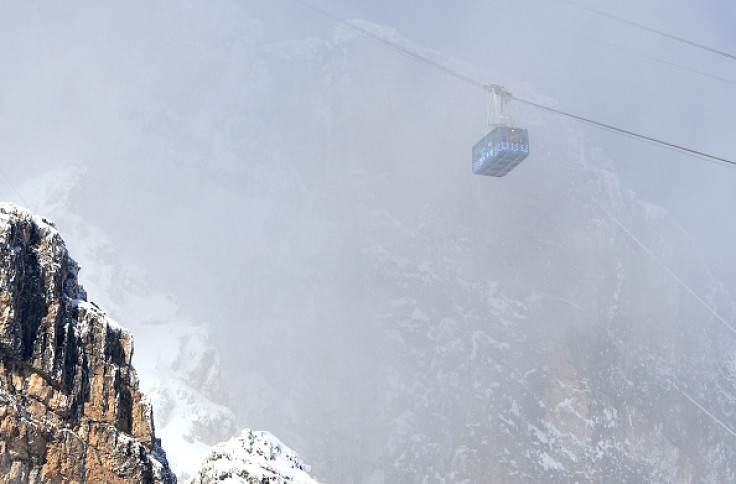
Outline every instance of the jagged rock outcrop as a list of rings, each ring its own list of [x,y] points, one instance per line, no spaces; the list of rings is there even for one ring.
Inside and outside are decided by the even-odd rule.
[[[225,481],[233,483],[254,484],[317,484],[309,475],[311,469],[293,451],[268,432],[245,429],[240,436],[219,444],[212,448],[190,484],[212,484]]]
[[[77,281],[78,265],[68,254],[64,243],[52,223],[10,204],[0,204],[0,380],[0,472],[3,482],[151,482],[176,483],[176,478],[169,469],[165,454],[155,436],[151,407],[139,390],[138,380],[131,362],[133,348],[131,335],[86,299],[86,294]]]

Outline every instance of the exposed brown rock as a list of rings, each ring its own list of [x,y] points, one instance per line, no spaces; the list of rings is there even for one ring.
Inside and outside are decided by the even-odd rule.
[[[77,281],[78,265],[69,256],[62,240],[51,223],[9,204],[0,204],[0,472],[3,482],[88,482],[92,483],[153,482],[175,483],[176,479],[169,469],[164,452],[155,436],[151,407],[140,392],[136,373],[131,363],[133,348],[131,334],[116,324],[92,303],[86,301],[86,294]]]

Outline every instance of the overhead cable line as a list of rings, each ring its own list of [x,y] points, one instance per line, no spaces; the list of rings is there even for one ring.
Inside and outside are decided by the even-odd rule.
[[[454,70],[429,58],[407,48],[354,23],[346,21],[330,13],[303,0],[291,0],[333,21],[338,24],[344,25],[379,42],[388,47],[393,49],[418,61],[423,62],[457,79],[485,90],[487,89],[487,85]]]
[[[302,0],[292,0],[338,23],[346,25],[354,30],[364,34],[381,43],[406,55],[434,67],[459,80],[488,91],[492,86],[481,83],[474,79],[407,48],[378,35],[358,25],[346,22],[339,18]],[[513,98],[522,103],[563,116],[569,117],[578,121],[584,122],[631,137],[679,151],[687,155],[735,165],[736,162],[674,144],[626,130],[529,101],[517,98]],[[732,326],[712,308],[679,277],[661,261],[655,257],[660,264],[673,277],[697,300],[703,305],[732,332],[736,333],[736,329]],[[736,436],[736,433],[679,387],[673,384],[676,389],[692,403],[732,435]],[[616,224],[632,238],[646,251],[653,256],[654,255],[641,241],[613,216],[609,214]]]
[[[604,213],[629,237],[654,260],[655,260],[662,269],[668,274],[686,291],[726,328],[736,335],[736,328],[732,325],[722,316],[696,292],[674,271],[650,249],[631,231],[612,214],[601,207]]]
[[[13,191],[16,193],[20,201],[28,208],[30,208],[30,205],[28,203],[24,198],[19,191],[2,170],[0,170],[0,174],[2,177],[6,182],[11,189]]]
[[[657,35],[713,53],[736,61],[736,55],[702,44],[671,34],[613,15],[581,4],[571,0],[558,0],[558,1],[595,14],[601,16],[626,24]]]
[[[579,33],[567,32],[568,35],[582,38],[588,41],[600,44],[609,48],[618,50],[656,62],[661,64],[666,65],[715,80],[728,83],[732,85],[736,85],[736,81],[704,72],[700,70],[670,61],[662,59],[658,57],[640,52],[636,50],[616,45],[585,35]],[[528,21],[529,20],[527,16],[517,16],[520,18]],[[573,2],[566,2],[571,4]],[[560,0],[564,2],[566,0]]]
[[[715,80],[731,84],[732,85],[736,85],[736,81],[729,79],[717,76],[689,67],[673,62],[662,59],[630,49],[624,47],[618,46],[589,37],[584,36],[582,37],[588,40],[597,43],[612,49],[616,49],[625,52],[656,62],[690,72],[699,75]]]
[[[730,324],[712,307],[700,296],[680,277],[671,269],[650,249],[612,214],[602,207],[602,211],[628,236],[650,256],[680,285],[726,327],[732,332],[736,334],[736,329]],[[672,381],[671,385],[699,409],[729,433],[736,437],[736,432],[735,432],[714,415],[676,384]]]
[[[605,123],[520,98],[515,96],[511,98],[520,103],[524,104],[600,128],[679,152],[686,155],[721,164],[736,166],[736,161],[697,150],[625,129]],[[377,34],[355,23],[347,22],[336,16],[303,0],[291,0],[339,24],[345,25],[355,31],[365,35],[376,41],[409,57],[426,64],[450,76],[475,87],[488,91],[491,86],[459,72],[426,56],[411,50],[407,47]]]
[[[672,386],[677,390],[684,396],[692,403],[707,415],[729,433],[735,437],[736,437],[736,432],[735,432],[719,419],[700,404],[688,394],[677,386],[676,384],[672,383]]]
[[[677,274],[643,242],[639,238],[611,213],[601,206],[601,210],[630,238],[654,260],[667,273],[700,304],[734,334],[736,334],[736,329],[709,304],[699,295]],[[732,435],[736,436],[735,432],[672,381],[672,386],[709,417]]]
[[[736,81],[704,72],[700,70],[670,61],[632,49],[613,44],[576,32],[563,32],[569,36],[579,37],[587,41],[596,43],[605,46],[609,48],[618,50],[656,62],[661,64],[666,65],[715,80],[728,83],[732,85],[736,85]],[[516,16],[518,19],[529,22],[529,17],[508,11],[506,13]],[[551,27],[545,24],[544,27]]]
[[[649,136],[640,134],[633,131],[621,128],[605,123],[597,121],[560,110],[522,99],[517,97],[512,97],[515,101],[582,122],[604,129],[637,139],[653,144],[672,149],[687,155],[715,162],[728,164],[736,166],[736,162],[725,158],[713,155],[697,150]]]
[[[609,43],[583,34],[568,32],[567,34],[571,36],[579,37],[585,40],[602,45],[609,48],[625,52],[652,61],[662,64],[715,80],[727,83],[732,85],[736,85],[736,81],[726,78],[718,76],[690,67],[670,61],[632,49]],[[522,19],[528,20],[527,17],[521,16]]]

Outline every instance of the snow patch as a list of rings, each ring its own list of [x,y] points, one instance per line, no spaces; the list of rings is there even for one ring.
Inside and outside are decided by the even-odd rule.
[[[254,482],[310,484],[317,482],[308,474],[312,470],[294,452],[271,433],[264,431],[252,431],[246,428],[239,437],[216,445],[208,454],[192,484],[211,482],[245,483]]]
[[[540,463],[545,470],[560,470],[564,471],[565,469],[564,465],[553,458],[548,454],[546,452],[542,452],[540,456]]]

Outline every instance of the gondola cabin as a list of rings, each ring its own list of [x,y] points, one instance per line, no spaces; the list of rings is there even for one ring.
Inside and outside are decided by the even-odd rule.
[[[474,174],[489,176],[503,177],[508,173],[529,155],[529,145],[528,130],[520,128],[514,128],[503,125],[497,125],[484,136],[472,149],[472,168]]]

